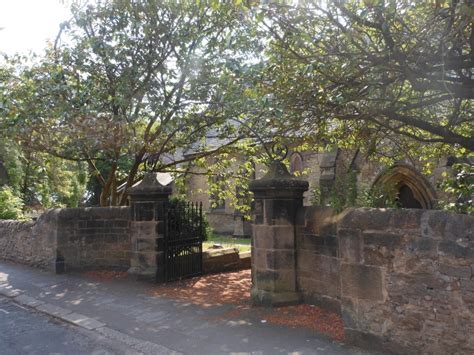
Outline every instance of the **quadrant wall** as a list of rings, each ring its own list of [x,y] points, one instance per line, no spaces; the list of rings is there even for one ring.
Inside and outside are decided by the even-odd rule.
[[[378,346],[383,350],[398,353],[450,353],[454,349],[461,353],[474,353],[474,257],[474,216],[455,214],[442,211],[404,210],[350,209],[337,216],[332,210],[319,207],[301,208],[299,219],[304,219],[304,225],[297,227],[296,235],[297,257],[297,285],[306,302],[315,303],[338,312],[342,315],[348,340],[361,345]]]

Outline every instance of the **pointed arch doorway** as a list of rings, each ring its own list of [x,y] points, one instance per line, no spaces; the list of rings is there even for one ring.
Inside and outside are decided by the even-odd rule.
[[[430,209],[434,209],[437,200],[436,193],[426,178],[415,169],[408,165],[399,163],[386,170],[377,177],[372,188],[373,190],[384,191],[390,190],[394,192],[395,203],[402,208],[409,208]]]

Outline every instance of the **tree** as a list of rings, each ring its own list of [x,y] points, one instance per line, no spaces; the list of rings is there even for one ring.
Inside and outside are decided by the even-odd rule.
[[[362,138],[364,148],[380,147],[380,141],[402,141],[401,146],[415,142],[433,144],[422,153],[430,155],[437,150],[447,153],[466,154],[474,150],[474,116],[473,112],[474,84],[474,4],[468,0],[438,1],[434,2],[424,1],[355,0],[347,1],[336,0],[327,2],[313,1],[300,2],[296,5],[277,3],[264,7],[262,23],[271,37],[270,48],[267,52],[270,60],[267,79],[261,89],[274,95],[274,99],[288,114],[281,123],[300,133],[302,128],[331,142],[360,144]],[[422,148],[417,144],[418,154]]]
[[[228,115],[240,115],[242,110],[236,110],[236,100],[229,100],[239,85],[233,65],[241,59],[245,60],[250,41],[244,19],[246,15],[242,7],[231,3],[224,5],[211,1],[190,2],[186,1],[106,1],[81,8],[75,4],[72,8],[73,19],[63,24],[55,44],[41,57],[21,68],[17,58],[12,59],[13,79],[4,92],[4,111],[8,119],[6,126],[30,149],[47,153],[59,158],[88,164],[90,174],[101,186],[100,205],[125,204],[126,190],[139,178],[144,159],[151,156],[156,164],[155,168],[161,171],[191,159],[214,153],[204,148],[196,155],[183,155],[184,149],[202,141],[210,128],[214,127],[218,135],[227,135],[233,128],[226,125]],[[241,138],[237,134],[213,150],[220,151]]]

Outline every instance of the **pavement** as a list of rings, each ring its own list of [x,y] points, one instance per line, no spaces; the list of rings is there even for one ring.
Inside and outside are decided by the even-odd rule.
[[[162,354],[301,354],[368,354],[368,352],[339,343],[334,342],[325,336],[305,329],[299,329],[262,322],[258,317],[232,318],[224,317],[232,308],[228,305],[204,308],[197,305],[161,296],[150,295],[148,284],[125,279],[101,281],[78,274],[69,274],[57,275],[41,270],[7,262],[0,261],[0,295],[33,312],[39,312],[106,340],[125,353]]]
[[[137,354],[136,350],[126,347],[92,331],[65,323],[57,319],[14,302],[8,298],[0,296],[0,354],[10,355],[15,354],[63,354],[74,355],[87,354],[102,355],[125,354]]]

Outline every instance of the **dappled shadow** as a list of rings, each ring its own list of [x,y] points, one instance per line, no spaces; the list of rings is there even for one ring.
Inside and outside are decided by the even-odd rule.
[[[80,274],[85,277],[93,279],[97,281],[109,281],[114,280],[125,279],[128,277],[128,273],[125,271],[112,271],[103,270],[99,271],[86,271]]]
[[[232,305],[232,309],[228,309],[222,313],[205,318],[210,321],[225,322],[230,325],[235,324],[251,324],[255,321],[293,328],[302,328],[329,336],[333,340],[344,341],[344,329],[341,317],[337,314],[327,311],[315,306],[303,304],[300,305],[270,308],[252,306],[250,300],[251,276],[250,270],[243,271],[223,273],[202,276],[163,285],[154,286],[147,292],[154,296],[161,296],[184,302],[191,303],[207,308],[224,305]]]
[[[243,271],[214,274],[201,276],[152,287],[148,292],[154,296],[162,296],[195,304],[206,307],[217,306],[225,304],[238,305],[244,305],[250,303],[250,295],[251,281],[250,270],[241,270]]]

